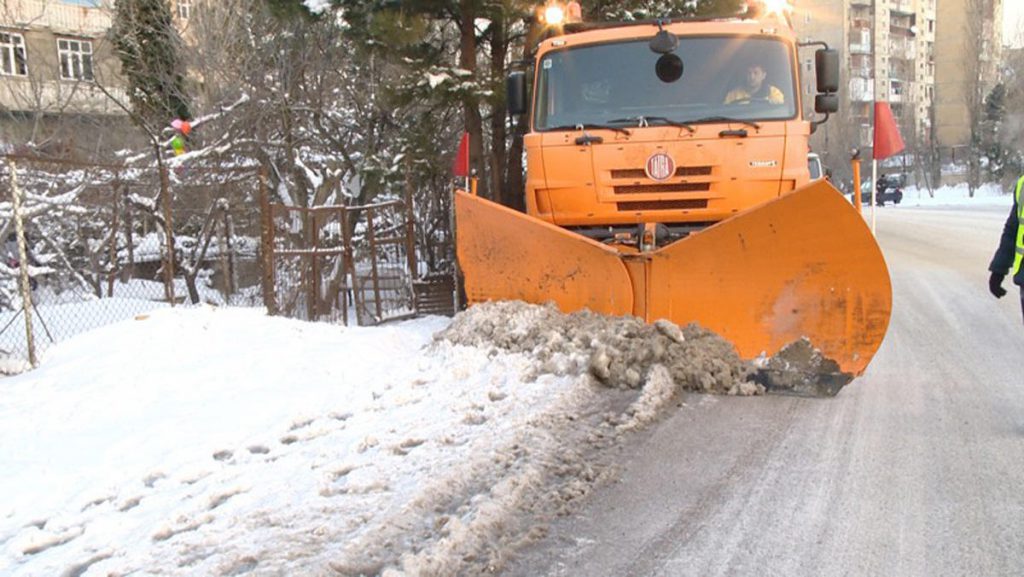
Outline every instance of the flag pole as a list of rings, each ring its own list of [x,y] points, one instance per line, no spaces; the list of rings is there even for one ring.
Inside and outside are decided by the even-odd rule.
[[[877,160],[873,158],[872,161],[871,200],[871,229],[873,236],[876,232],[876,216],[877,194],[877,184],[878,180],[877,173]]]
[[[905,145],[887,101],[876,101],[874,107],[873,130],[874,136],[873,140],[871,196],[872,200],[871,213],[871,230],[874,235],[876,228],[876,213],[878,176],[877,171],[877,160],[888,158],[905,150]]]

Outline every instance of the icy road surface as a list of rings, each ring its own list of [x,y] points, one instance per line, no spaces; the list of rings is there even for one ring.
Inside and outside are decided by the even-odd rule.
[[[624,471],[619,481],[594,493],[584,509],[556,523],[547,538],[526,552],[502,575],[515,576],[663,577],[900,575],[905,576],[1019,575],[1024,564],[1024,376],[1024,329],[1015,291],[998,302],[987,293],[987,267],[1008,208],[907,209],[878,210],[878,235],[889,265],[894,287],[894,314],[886,341],[867,373],[832,399],[781,397],[738,398],[688,394],[681,409],[632,441],[622,450]]]

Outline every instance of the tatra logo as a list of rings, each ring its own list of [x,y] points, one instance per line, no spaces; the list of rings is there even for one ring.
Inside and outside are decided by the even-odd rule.
[[[645,167],[645,172],[648,177],[657,181],[663,181],[671,177],[675,172],[675,164],[671,157],[665,153],[660,152],[652,155],[647,161]]]

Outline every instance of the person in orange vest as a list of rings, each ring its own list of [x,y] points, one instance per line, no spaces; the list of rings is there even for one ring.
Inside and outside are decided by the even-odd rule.
[[[1001,298],[1008,293],[1002,286],[1006,274],[1012,274],[1013,282],[1020,287],[1021,297],[1022,315],[1024,315],[1024,271],[1022,265],[1022,257],[1024,257],[1024,206],[1021,202],[1021,192],[1024,185],[1024,175],[1017,182],[1015,190],[1013,206],[1004,226],[999,245],[989,266],[990,275],[989,286],[990,292],[997,298]]]

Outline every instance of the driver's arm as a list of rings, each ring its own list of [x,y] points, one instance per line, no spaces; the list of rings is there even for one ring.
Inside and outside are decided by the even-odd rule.
[[[769,87],[768,101],[773,104],[783,104],[785,100],[784,94],[778,88],[774,86]]]
[[[743,90],[738,88],[732,90],[727,93],[723,101],[723,104],[730,104],[734,102],[748,98],[747,93]]]

